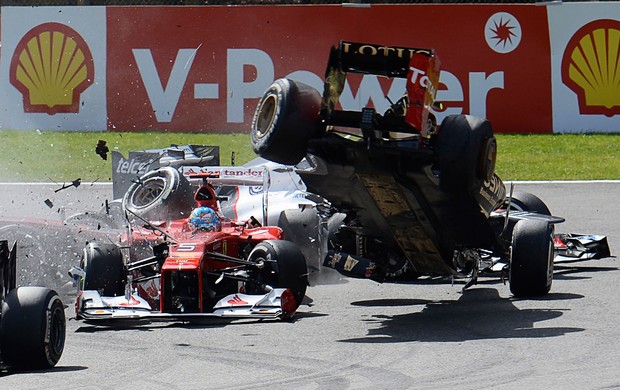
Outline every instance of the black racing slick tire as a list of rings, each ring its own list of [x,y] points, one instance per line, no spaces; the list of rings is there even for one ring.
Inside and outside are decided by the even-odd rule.
[[[81,267],[85,274],[82,281],[81,290],[98,290],[102,296],[119,296],[125,294],[125,282],[126,278],[122,256],[119,248],[116,244],[98,243],[90,243],[85,247],[81,263]]]
[[[267,90],[259,102],[252,121],[251,130],[251,141],[254,152],[264,158],[278,163],[290,165],[296,164],[305,157],[307,145],[310,139],[319,135],[322,128],[320,116],[321,96],[317,90],[303,83],[288,79],[277,79]]]
[[[137,182],[133,183],[127,191],[123,199],[122,206],[128,213],[130,218],[134,215],[148,221],[168,221],[183,218],[187,218],[195,206],[195,201],[191,190],[191,186],[186,177],[173,167],[164,167],[144,174]]]
[[[544,220],[528,219],[518,221],[513,231],[509,277],[510,289],[515,297],[545,296],[550,290],[553,279],[553,260],[554,256],[553,235],[553,226]]]
[[[0,325],[0,348],[3,364],[14,367],[25,369],[45,369],[55,366],[61,357],[64,349],[66,334],[66,320],[63,303],[56,292],[48,288],[28,286],[11,290],[4,300]]]
[[[447,192],[459,195],[467,194],[471,195],[479,189],[485,181],[491,180],[495,171],[497,145],[490,122],[484,119],[468,115],[451,115],[443,119],[436,142],[436,149],[440,175],[440,187]]]
[[[511,209],[519,211],[530,211],[545,215],[552,215],[547,205],[540,198],[533,194],[526,192],[518,191],[514,191],[512,195],[512,199],[510,205]]]
[[[263,261],[265,265],[258,276],[258,283],[267,285],[273,288],[289,288],[293,294],[296,303],[295,308],[299,307],[305,295],[306,289],[308,284],[306,260],[298,246],[292,242],[283,240],[267,240],[256,245],[250,253],[248,259],[252,262],[256,263]]]

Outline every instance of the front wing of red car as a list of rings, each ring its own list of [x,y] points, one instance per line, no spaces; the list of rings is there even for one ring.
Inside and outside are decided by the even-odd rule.
[[[286,319],[291,318],[296,310],[296,306],[292,292],[288,289],[276,288],[263,295],[252,295],[240,293],[231,294],[218,301],[212,311],[203,313],[190,313],[176,312],[170,313],[157,311],[153,311],[146,300],[135,293],[128,297],[124,296],[109,297],[101,296],[97,290],[86,290],[79,293],[76,302],[76,319],[93,324],[105,324],[125,321],[162,322],[188,322],[211,318],[244,319],[252,318],[263,319]]]

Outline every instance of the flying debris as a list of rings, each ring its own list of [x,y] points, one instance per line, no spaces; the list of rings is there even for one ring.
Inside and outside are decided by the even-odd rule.
[[[109,151],[109,149],[107,145],[106,146],[107,142],[103,140],[99,140],[95,149],[95,152],[99,155],[100,155],[103,160],[107,160],[107,154]]]
[[[81,178],[78,178],[71,182],[72,183],[68,185],[64,185],[60,188],[54,191],[56,193],[57,193],[62,190],[72,187],[79,187],[81,183]],[[47,205],[47,202],[46,203]]]

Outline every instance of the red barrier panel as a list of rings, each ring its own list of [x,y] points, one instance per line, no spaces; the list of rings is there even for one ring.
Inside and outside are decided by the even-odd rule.
[[[440,118],[449,113],[469,113],[490,118],[497,132],[552,132],[550,51],[546,7],[519,5],[375,5],[371,7],[313,6],[165,7],[107,7],[107,106],[108,128],[123,131],[142,130],[199,131],[248,131],[258,98],[275,78],[288,76],[320,88],[330,46],[345,40],[393,45],[435,48],[442,63],[441,88],[437,98],[444,101],[447,108]],[[380,82],[373,76],[365,76],[358,84],[346,87],[340,103],[348,109],[359,109],[371,100],[378,110],[387,108],[386,94],[394,101],[404,92],[404,84]]]
[[[438,100],[445,102],[446,110],[438,114],[439,121],[447,114],[464,113],[490,118],[497,132],[552,132],[576,132],[620,132],[618,68],[620,21],[613,17],[620,8],[617,2],[591,2],[544,6],[522,5],[461,4],[325,6],[147,7],[2,7],[0,74],[0,127],[8,129],[95,130],[248,131],[257,100],[276,77],[290,77],[320,89],[330,46],[344,40],[390,45],[435,48],[442,63]],[[392,81],[367,75],[346,85],[340,100],[343,109],[354,110],[372,103],[381,113],[390,105],[387,97],[395,102],[405,91],[405,80]]]

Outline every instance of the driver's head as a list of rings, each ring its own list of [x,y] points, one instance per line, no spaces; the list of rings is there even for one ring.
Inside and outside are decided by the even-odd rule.
[[[191,214],[189,219],[189,223],[192,228],[196,230],[200,230],[209,231],[219,230],[220,221],[217,215],[214,210],[208,207],[200,207],[193,210]]]

